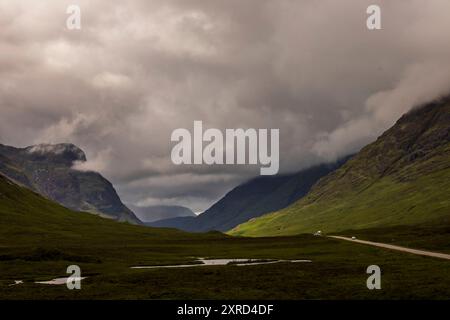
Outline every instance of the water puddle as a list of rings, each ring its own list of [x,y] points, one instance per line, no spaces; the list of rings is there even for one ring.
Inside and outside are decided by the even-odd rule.
[[[194,261],[200,262],[196,264],[174,265],[148,266],[134,266],[130,268],[135,269],[145,269],[168,268],[186,268],[190,267],[213,266],[222,266],[226,265],[245,266],[257,265],[266,264],[270,264],[286,262],[295,263],[309,263],[313,261],[309,260],[278,260],[256,259],[198,259]]]
[[[39,284],[56,285],[65,285],[67,282],[68,277],[64,277],[60,278],[56,278],[48,281],[36,281],[35,283]],[[87,278],[85,277],[80,277],[78,278],[71,278],[71,281],[80,281]]]
[[[228,265],[239,266],[246,266],[267,264],[284,263],[311,263],[311,260],[285,260],[263,259],[209,259],[199,258],[194,260],[195,264],[176,265],[136,266],[129,267],[132,269],[146,269],[169,268],[187,268],[191,267],[214,266],[224,266]],[[34,283],[38,284],[51,285],[64,285],[67,283],[68,277],[61,277],[59,278],[55,278],[51,280],[45,281],[35,281]],[[23,280],[15,280],[14,283],[8,286],[14,286],[19,285],[24,283]],[[80,281],[85,279],[88,277],[80,277],[78,278],[71,278],[71,280],[76,280]]]
[[[10,286],[14,286],[18,285],[23,284],[23,280],[15,280],[14,283],[9,285]]]

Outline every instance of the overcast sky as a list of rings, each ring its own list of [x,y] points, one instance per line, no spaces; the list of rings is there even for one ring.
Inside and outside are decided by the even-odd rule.
[[[450,92],[450,0],[369,0],[296,0],[135,0],[125,1],[91,0],[82,1],[42,0],[38,1],[0,0],[0,143],[23,147],[39,143],[73,142],[84,150],[90,160],[81,168],[97,170],[114,183],[124,202],[142,205],[172,204],[185,205],[197,212],[204,210],[236,184],[259,173],[259,167],[213,166],[174,166],[170,158],[170,133],[177,128],[192,128],[194,120],[202,120],[207,128],[279,128],[281,171],[293,171],[353,152],[374,139],[413,106]],[[382,7],[382,30],[370,31],[366,28],[366,9],[372,3]],[[82,30],[66,30],[66,9],[69,4],[81,5]]]

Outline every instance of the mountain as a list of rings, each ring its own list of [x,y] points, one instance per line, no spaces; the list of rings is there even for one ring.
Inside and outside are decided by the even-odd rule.
[[[353,229],[419,224],[432,221],[437,222],[449,218],[450,212],[450,98],[444,98],[412,110],[400,118],[395,125],[384,133],[373,143],[364,148],[341,168],[321,179],[311,190],[308,195],[287,208],[264,216],[239,226],[229,233],[236,235],[262,236],[287,235],[320,230],[327,233]]]
[[[203,232],[204,230],[199,228],[197,222],[198,216],[196,217],[184,216],[186,217],[179,217],[164,219],[146,223],[147,227],[148,226],[159,228],[173,228],[185,231],[192,232]]]
[[[82,162],[87,161],[84,152],[73,144],[64,144],[50,145],[44,144],[22,148],[17,148],[0,144],[0,172],[11,180],[31,189],[50,199],[55,201],[72,210],[90,212],[104,217],[136,224],[140,223],[132,211],[127,208],[121,201],[112,184],[97,172],[84,172],[72,169],[73,164],[77,161]]]
[[[180,217],[194,217],[196,216],[194,212],[188,208],[181,206],[168,206],[164,205],[156,206],[134,206],[130,205],[129,207],[142,222],[147,223],[154,222],[160,220],[175,218]]]
[[[159,227],[171,227],[193,232],[203,232],[212,230],[223,231],[229,230],[242,223],[266,213],[278,210],[287,206],[307,194],[313,184],[322,177],[335,170],[347,161],[349,157],[340,160],[335,163],[318,165],[293,174],[270,176],[260,176],[236,187],[211,207],[197,217],[182,217],[158,221],[149,224],[152,226]]]

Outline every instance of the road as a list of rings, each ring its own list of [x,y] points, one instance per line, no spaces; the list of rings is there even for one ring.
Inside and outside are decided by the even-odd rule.
[[[369,245],[403,252],[419,255],[432,257],[450,260],[450,254],[437,253],[435,252],[420,250],[393,245],[388,244],[369,241],[360,240],[356,239],[354,240],[350,238],[339,236],[329,236],[327,237],[343,240],[349,241],[357,243]]]

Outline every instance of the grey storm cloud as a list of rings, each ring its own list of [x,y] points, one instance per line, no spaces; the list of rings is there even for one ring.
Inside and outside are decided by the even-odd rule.
[[[450,89],[450,2],[446,0],[367,1],[363,0],[322,1],[258,0],[186,0],[76,1],[44,0],[40,1],[0,0],[0,143],[22,146],[41,143],[73,142],[86,151],[89,162],[75,165],[80,170],[97,170],[114,182],[124,202],[138,204],[177,204],[190,206],[194,211],[202,211],[236,184],[259,173],[258,167],[216,166],[174,166],[170,159],[172,131],[177,128],[192,128],[194,120],[202,120],[205,126],[213,128],[280,128],[280,164],[283,172],[296,170],[356,151],[394,123],[400,115],[415,106],[448,93]],[[382,30],[370,31],[366,28],[366,8],[375,2],[382,8]],[[81,9],[82,30],[67,30],[66,7],[77,3]]]

